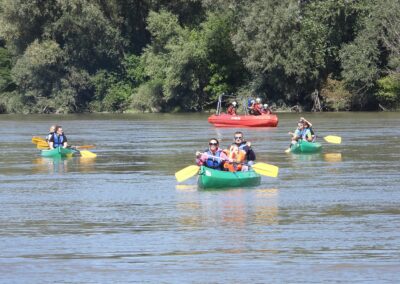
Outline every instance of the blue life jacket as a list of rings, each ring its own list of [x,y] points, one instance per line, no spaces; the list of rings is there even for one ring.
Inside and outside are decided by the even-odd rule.
[[[214,155],[210,150],[207,151],[207,155],[209,155],[208,159],[206,161],[205,166],[214,169],[222,169],[222,165],[224,161],[223,160],[222,161],[220,157],[222,150],[218,149]]]
[[[64,135],[58,136],[57,135],[55,132],[53,135],[53,147],[56,148],[62,146],[63,146],[64,139]]]
[[[298,131],[298,135],[302,138],[300,139],[307,140],[307,134],[309,131],[309,129],[307,128],[303,128],[303,129]]]

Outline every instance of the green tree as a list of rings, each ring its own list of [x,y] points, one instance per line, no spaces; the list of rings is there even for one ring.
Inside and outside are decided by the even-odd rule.
[[[35,93],[35,96],[42,97],[51,97],[53,88],[58,88],[59,80],[66,73],[63,65],[64,59],[64,55],[59,45],[54,41],[47,41],[39,42],[37,40],[30,44],[22,57],[18,59],[12,71],[12,75],[14,80],[18,86],[19,91],[23,93],[30,91]]]
[[[87,0],[68,0],[70,1],[60,2],[58,11],[60,15],[57,19],[46,28],[46,32],[60,45],[65,54],[65,60],[68,65],[87,70],[91,74],[95,73],[97,70],[106,68],[111,69],[117,67],[123,55],[124,42],[118,29],[106,18],[98,5]]]
[[[2,47],[0,47],[0,93],[7,91],[12,91],[15,87],[11,76],[12,58],[10,53],[6,48]]]
[[[58,0],[52,0],[45,1],[37,0],[27,1],[21,0],[2,0],[0,22],[0,34],[6,40],[7,44],[11,46],[12,50],[17,54],[22,54],[29,44],[36,40],[41,40],[45,38],[44,30],[47,24],[52,23],[57,16]]]

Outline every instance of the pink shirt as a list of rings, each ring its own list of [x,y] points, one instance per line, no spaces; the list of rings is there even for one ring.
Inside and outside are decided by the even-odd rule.
[[[214,156],[211,156],[207,153],[209,152],[203,152],[199,159],[198,157],[196,160],[197,165],[204,165],[206,162],[208,158],[212,158]],[[223,152],[221,150],[220,156],[218,157],[215,156],[215,159],[222,159],[220,160],[224,161],[229,159],[227,155]],[[219,150],[219,149],[220,148],[216,149]]]

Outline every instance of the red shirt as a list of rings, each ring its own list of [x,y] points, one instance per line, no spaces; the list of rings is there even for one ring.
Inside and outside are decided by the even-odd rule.
[[[227,110],[227,114],[232,115],[236,115],[236,108],[232,105],[230,105]]]

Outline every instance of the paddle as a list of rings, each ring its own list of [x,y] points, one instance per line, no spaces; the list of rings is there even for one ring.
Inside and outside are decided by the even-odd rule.
[[[334,144],[341,144],[342,138],[340,136],[336,136],[331,135],[323,137],[326,142]]]
[[[200,167],[196,165],[190,165],[181,170],[180,170],[174,174],[178,182],[181,182],[190,178],[197,174],[198,174]]]
[[[279,167],[272,165],[260,162],[261,163],[256,163],[251,166],[254,170],[257,173],[261,175],[272,177],[278,177]]]
[[[32,136],[32,140],[31,140],[33,144],[37,144],[41,142],[43,142],[47,143],[45,139],[41,137],[34,136],[33,138]]]
[[[93,158],[97,157],[97,154],[94,153],[87,150],[80,150],[79,153],[80,153],[82,157],[87,158]]]

